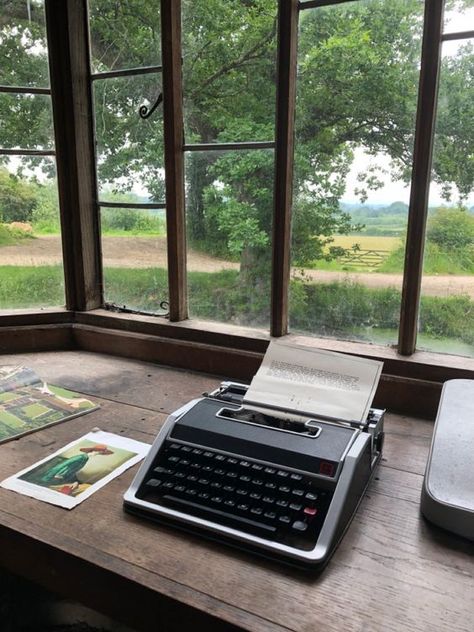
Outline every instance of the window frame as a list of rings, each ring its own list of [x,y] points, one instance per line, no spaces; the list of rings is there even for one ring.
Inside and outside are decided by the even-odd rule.
[[[110,313],[104,310],[99,217],[93,124],[87,0],[45,0],[60,205],[66,292],[66,309],[12,312],[0,314],[0,350],[39,348],[63,345],[126,355],[209,372],[251,378],[271,337],[288,335],[288,295],[290,264],[291,207],[298,11],[351,0],[278,0],[278,75],[275,135],[275,182],[273,219],[271,325],[269,332],[187,319],[186,244],[184,187],[184,152],[203,149],[184,144],[181,69],[181,1],[161,0],[165,167],[170,323],[152,316]],[[290,335],[293,340],[327,349],[384,360],[386,389],[395,404],[405,399],[416,413],[420,387],[436,403],[443,380],[456,377],[474,377],[474,359],[417,351],[415,347],[423,249],[420,238],[426,228],[427,204],[441,42],[445,39],[458,39],[465,33],[442,35],[444,0],[426,0],[421,74],[417,112],[415,150],[398,348]],[[33,336],[21,345],[18,337],[8,338],[12,329],[21,333],[22,328],[49,333],[40,342]],[[70,337],[51,331],[61,323],[71,328]],[[229,356],[236,360],[226,367]]]

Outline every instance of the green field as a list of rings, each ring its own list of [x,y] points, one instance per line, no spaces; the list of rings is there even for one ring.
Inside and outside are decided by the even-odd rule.
[[[354,244],[358,244],[361,249],[366,250],[384,250],[388,252],[392,251],[399,247],[401,243],[400,237],[380,236],[374,236],[359,234],[353,235],[335,235],[333,245],[342,247],[347,249],[352,248]]]
[[[13,415],[5,411],[0,410],[0,422],[7,426],[11,428],[20,428],[27,424]],[[0,436],[4,437],[0,432]]]

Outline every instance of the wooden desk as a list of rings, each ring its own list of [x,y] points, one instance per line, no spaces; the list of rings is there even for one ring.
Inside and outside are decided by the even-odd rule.
[[[264,631],[297,630],[303,632],[351,630],[374,631],[472,631],[474,618],[474,546],[429,526],[419,515],[419,497],[432,428],[431,422],[387,414],[387,435],[383,461],[344,539],[324,572],[315,578],[199,538],[143,521],[122,512],[122,495],[132,480],[136,466],[70,512],[0,488],[0,565],[140,629],[162,631],[246,629]],[[101,404],[100,410],[0,446],[0,479],[6,478],[96,427],[150,443],[168,414],[195,395],[215,387],[220,379],[137,362],[82,352],[54,352],[39,354],[0,357],[0,364],[19,363],[33,367],[46,380],[95,396]]]

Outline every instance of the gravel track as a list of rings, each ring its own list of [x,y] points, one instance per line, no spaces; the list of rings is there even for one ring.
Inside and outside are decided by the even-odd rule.
[[[165,237],[103,237],[102,243],[105,267],[122,267],[143,268],[167,266]],[[16,245],[0,247],[0,265],[15,265],[19,266],[36,265],[49,265],[61,263],[61,243],[58,235],[25,240]],[[361,283],[371,288],[402,287],[402,276],[397,274],[348,272],[305,270],[304,275],[314,281],[327,282],[342,280],[349,280]],[[474,276],[433,275],[423,277],[422,294],[444,297],[457,294],[465,294],[474,299]],[[226,261],[191,250],[188,253],[188,270],[194,271],[212,272],[227,269],[238,269],[238,264]]]

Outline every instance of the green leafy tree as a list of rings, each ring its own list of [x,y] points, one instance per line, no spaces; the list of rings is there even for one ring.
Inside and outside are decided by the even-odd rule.
[[[3,0],[0,14],[0,49],[1,53],[0,76],[0,84],[11,86],[31,86],[44,87],[49,85],[47,54],[45,43],[45,27],[42,3],[35,0]],[[40,148],[52,148],[52,121],[48,97],[37,95],[2,93],[0,97],[0,146],[5,148],[18,147],[31,149]],[[24,157],[23,165],[38,165],[38,159]],[[0,157],[1,162],[7,162],[8,158]]]
[[[442,186],[444,200],[463,203],[474,189],[474,131],[473,127],[474,115],[474,43],[469,42],[459,48],[456,56],[445,57],[442,63],[438,107],[437,125],[434,152],[434,180]]]

